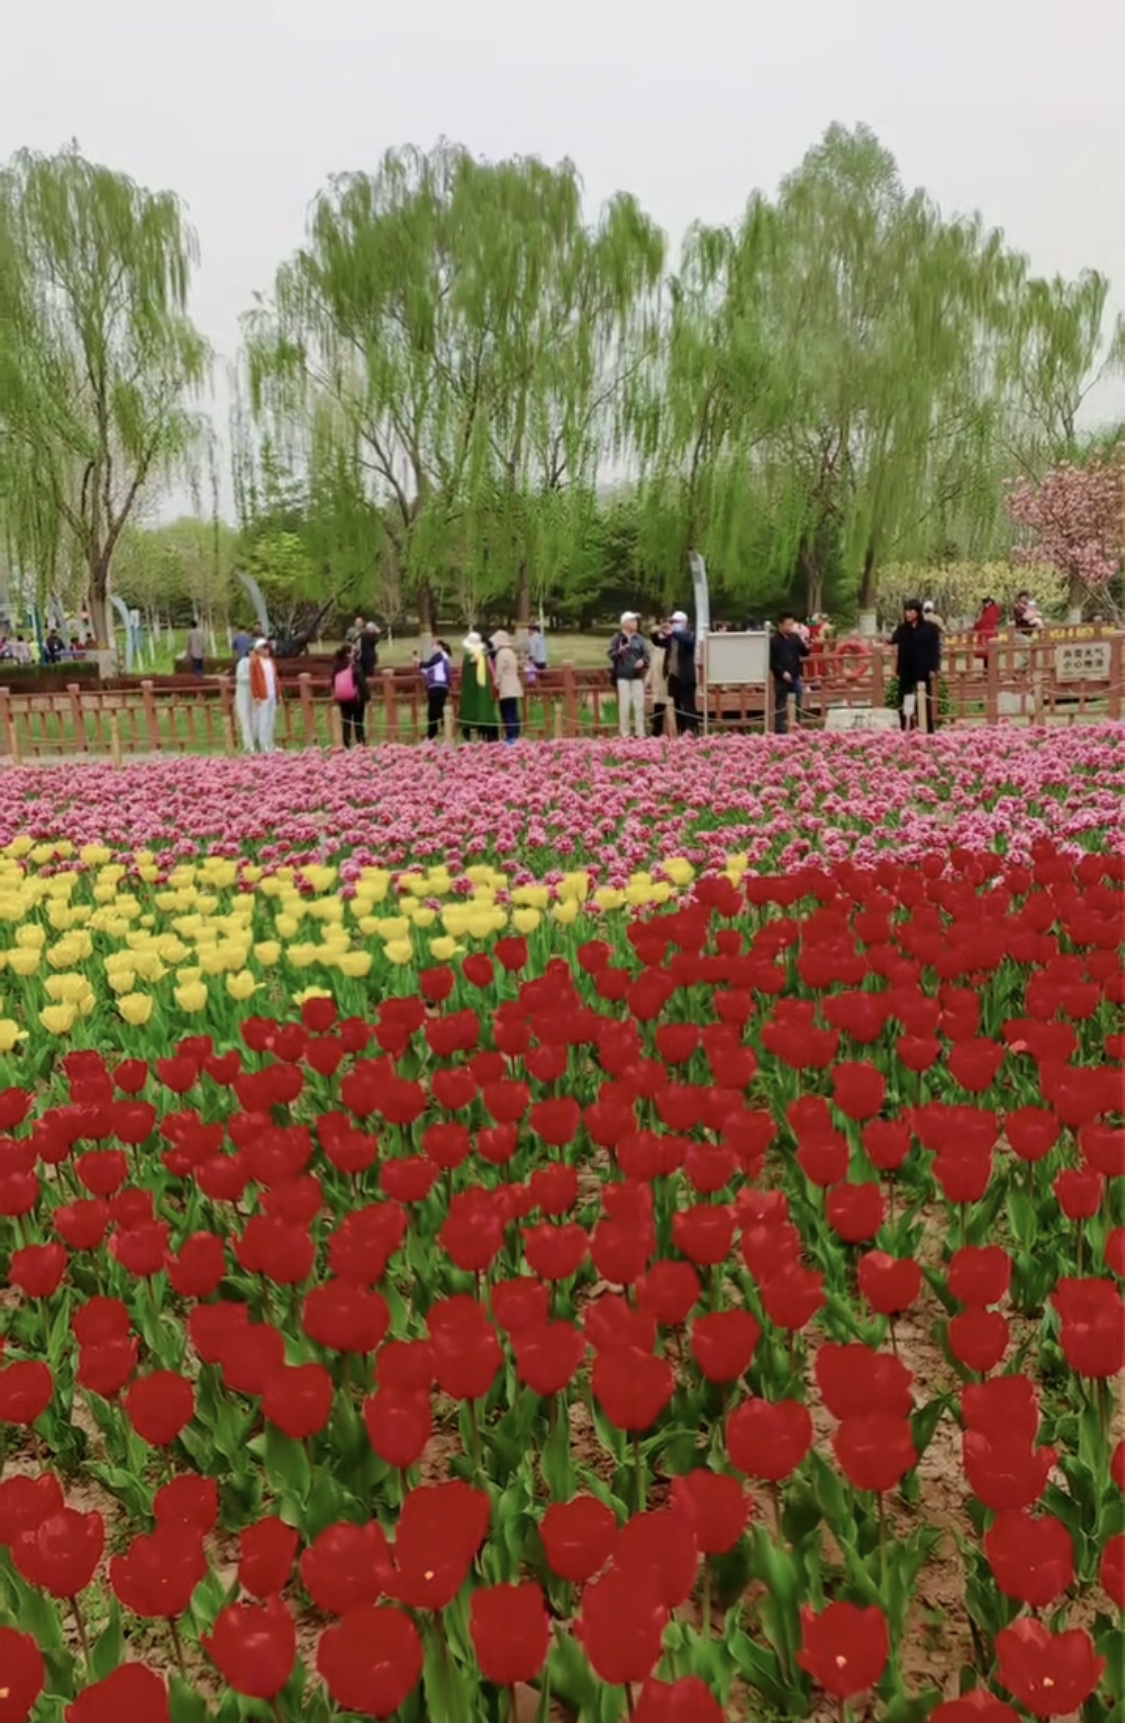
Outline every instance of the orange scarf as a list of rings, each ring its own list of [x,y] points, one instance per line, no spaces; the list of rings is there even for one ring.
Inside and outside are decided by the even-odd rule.
[[[270,697],[269,683],[266,677],[262,658],[256,654],[251,657],[250,670],[250,690],[252,699],[256,701],[267,701]],[[275,664],[274,669],[274,688],[275,698],[280,701],[281,696],[280,681]]]

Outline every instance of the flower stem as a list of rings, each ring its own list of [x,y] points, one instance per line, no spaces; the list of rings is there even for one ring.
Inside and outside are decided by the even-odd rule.
[[[176,1663],[179,1673],[184,1681],[188,1682],[188,1677],[183,1647],[177,1624],[174,1618],[168,1618],[168,1625]]]
[[[84,1663],[88,1668],[90,1660],[90,1648],[85,1623],[77,1596],[72,1596],[70,1601],[76,1627],[80,1647]]]
[[[637,1512],[644,1511],[646,1494],[645,1489],[644,1464],[641,1452],[640,1435],[638,1431],[634,1431],[632,1437],[633,1461],[635,1496],[635,1507]]]

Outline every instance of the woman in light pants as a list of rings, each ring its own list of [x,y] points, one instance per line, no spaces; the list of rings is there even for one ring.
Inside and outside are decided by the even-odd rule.
[[[633,734],[641,740],[645,734],[644,692],[648,660],[647,644],[637,630],[638,616],[628,610],[621,617],[619,629],[610,643],[609,652],[617,696],[620,736],[625,739],[629,738],[631,722]]]
[[[243,750],[247,752],[255,751],[254,717],[250,682],[251,670],[249,654],[245,654],[237,662],[235,673],[235,712]]]
[[[274,737],[279,693],[277,667],[271,656],[269,642],[260,638],[255,644],[251,660],[250,678],[253,718],[253,733],[257,751],[264,753],[273,752],[275,747]]]

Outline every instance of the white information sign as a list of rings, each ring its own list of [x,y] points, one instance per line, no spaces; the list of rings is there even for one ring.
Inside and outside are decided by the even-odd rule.
[[[879,732],[896,731],[900,728],[898,711],[888,708],[830,707],[826,713],[825,726],[826,731],[875,731]]]
[[[710,687],[719,686],[766,685],[769,674],[769,634],[765,632],[724,632],[707,635],[705,646],[706,684]]]

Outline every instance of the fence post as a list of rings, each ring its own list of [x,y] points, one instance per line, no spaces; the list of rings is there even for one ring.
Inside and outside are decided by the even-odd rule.
[[[1109,685],[1107,706],[1109,719],[1121,720],[1125,703],[1125,635],[1119,632],[1110,636],[1110,652]]]
[[[387,741],[397,740],[397,706],[395,696],[395,680],[393,670],[387,668],[382,671],[385,722]]]
[[[110,754],[112,764],[115,768],[122,766],[122,748],[119,713],[114,709],[110,709],[109,718]]]
[[[443,740],[448,746],[453,746],[455,742],[455,715],[452,703],[447,698],[443,711]]]
[[[871,704],[872,708],[884,706],[885,701],[885,658],[882,649],[876,646],[871,655]]]
[[[76,750],[86,751],[88,747],[83,708],[81,686],[77,683],[68,683],[66,689],[69,699],[72,723],[74,729]]]
[[[229,678],[224,678],[220,684],[221,724],[224,745],[228,754],[233,754],[237,752],[234,716],[234,693],[232,684]]]
[[[143,706],[151,743],[154,751],[159,752],[162,748],[153,681],[146,679],[141,682]]]
[[[565,728],[564,723],[564,710],[561,702],[556,701],[552,703],[553,726],[553,739],[557,741],[564,739]]]
[[[926,680],[921,680],[916,685],[916,727],[925,734],[928,727],[927,707],[928,697],[928,686]]]
[[[994,638],[987,643],[985,718],[987,724],[995,725],[999,718],[999,641]]]
[[[5,687],[0,687],[0,717],[6,749],[11,758],[13,764],[18,766],[21,762],[21,754],[14,707],[9,689]]]
[[[579,731],[577,693],[573,661],[567,660],[562,664],[564,718],[565,722],[565,733],[571,737],[577,737]]]
[[[314,746],[316,741],[316,721],[314,708],[310,673],[302,671],[298,676],[298,685],[305,745]]]
[[[338,702],[333,700],[329,709],[329,726],[330,746],[343,748],[343,729],[342,716]]]

